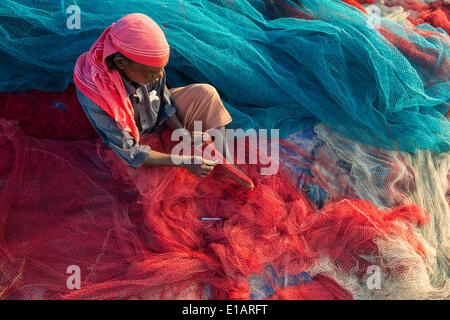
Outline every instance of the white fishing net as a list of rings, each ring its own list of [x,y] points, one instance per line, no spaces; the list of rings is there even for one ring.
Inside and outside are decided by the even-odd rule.
[[[415,204],[425,209],[430,217],[430,221],[422,226],[411,230],[422,243],[425,255],[419,255],[410,244],[399,238],[385,238],[376,240],[384,268],[390,268],[389,277],[384,277],[381,290],[369,290],[363,285],[353,287],[353,295],[368,299],[444,299],[449,297],[450,291],[449,274],[450,270],[449,229],[450,225],[449,206],[446,196],[449,190],[448,177],[450,166],[450,153],[437,154],[426,150],[411,153],[383,150],[358,143],[348,139],[321,124],[315,127],[315,132],[339,158],[349,164],[351,168],[349,174],[352,188],[361,198],[369,200],[380,208]],[[355,280],[344,279],[341,285],[348,287],[343,283],[355,283]],[[338,279],[338,275],[332,277]]]

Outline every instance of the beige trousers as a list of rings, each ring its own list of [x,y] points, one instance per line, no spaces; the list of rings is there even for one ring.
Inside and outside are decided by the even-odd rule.
[[[169,89],[175,105],[179,109],[177,115],[183,125],[189,130],[194,130],[194,121],[202,121],[202,131],[226,125],[233,120],[223,104],[217,91],[213,86],[205,83],[196,83],[184,87],[180,87]]]

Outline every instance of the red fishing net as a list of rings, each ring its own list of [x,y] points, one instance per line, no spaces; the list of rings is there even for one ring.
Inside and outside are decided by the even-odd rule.
[[[73,85],[60,94],[35,91],[0,94],[0,299],[279,299],[437,298],[448,297],[450,282],[448,278],[449,237],[448,186],[450,159],[444,148],[435,153],[424,149],[445,141],[438,102],[447,97],[448,65],[446,55],[447,35],[436,30],[382,23],[378,30],[367,32],[364,9],[359,3],[381,5],[381,1],[344,0],[358,10],[336,1],[326,1],[332,10],[319,1],[278,1],[270,1],[281,17],[321,20],[314,23],[291,20],[267,21],[260,11],[244,12],[246,6],[233,2],[217,11],[210,2],[200,1],[201,6],[188,8],[192,27],[187,33],[176,32],[187,20],[177,21],[177,10],[167,7],[154,14],[161,21],[170,15],[175,47],[184,48],[173,72],[185,62],[191,76],[212,60],[218,68],[196,80],[216,83],[234,107],[246,109],[242,114],[277,128],[279,114],[293,119],[282,126],[296,128],[300,120],[310,118],[342,130],[346,138],[320,124],[314,128],[317,140],[280,141],[279,171],[272,175],[261,175],[268,157],[250,140],[237,139],[229,143],[243,142],[247,160],[254,154],[260,155],[256,164],[237,164],[244,174],[229,164],[219,165],[203,180],[180,168],[169,167],[132,169],[101,141],[79,106]],[[37,84],[30,79],[43,79],[42,89],[54,86],[46,70],[74,70],[69,56],[47,51],[48,45],[71,40],[73,30],[49,29],[47,23],[25,35],[19,26],[28,25],[24,17],[45,22],[50,9],[16,11],[6,7],[3,12],[11,17],[2,25],[10,36],[6,47],[23,55],[7,68],[4,89]],[[442,1],[407,1],[382,1],[387,6],[401,5],[410,12],[409,20],[416,24],[427,22],[448,31],[448,5]],[[378,140],[389,136],[383,123],[398,124],[396,139],[411,138],[413,152],[401,152],[374,147],[389,144]],[[220,62],[222,51],[217,51],[216,25],[224,28],[222,34],[239,49],[223,67]],[[224,80],[222,71],[247,64],[252,72],[265,65],[274,67],[263,76],[238,79],[236,72]],[[100,12],[93,6],[83,11],[93,13],[84,23],[99,31],[98,16],[113,21],[126,7],[114,12]],[[171,152],[165,135],[151,134],[141,138],[156,151]],[[373,290],[367,283],[371,267],[378,267],[383,289]],[[179,42],[187,36],[200,40],[204,56]],[[70,284],[73,267],[80,268],[80,289],[74,289]],[[31,53],[45,59],[34,64],[22,64]],[[267,91],[268,84],[285,83],[286,87]],[[156,2],[146,1],[145,10],[152,12]],[[431,103],[421,113],[414,109],[423,103]],[[90,44],[93,32],[80,37]],[[311,61],[325,62],[310,71]],[[348,136],[362,142],[373,141],[372,146],[359,144]],[[28,72],[38,66],[43,74]],[[311,8],[293,7],[308,2]],[[257,108],[246,114],[249,103]],[[250,90],[233,90],[237,84]],[[301,48],[310,54],[297,54]],[[288,85],[296,79],[301,85]],[[212,14],[217,20],[210,24]]]
[[[86,116],[78,101],[76,90],[74,86],[70,85],[64,92],[44,92],[37,90],[32,90],[14,93],[0,93],[0,117],[8,120],[13,119],[17,119],[24,133],[30,136],[63,140],[92,139],[96,137],[96,133]]]
[[[425,224],[429,216],[421,209],[413,206],[402,206],[383,211],[364,200],[352,199],[329,202],[320,210],[291,184],[283,167],[276,175],[260,176],[261,164],[238,166],[255,182],[253,190],[209,176],[203,180],[180,168],[130,168],[99,140],[62,141],[32,137],[25,134],[16,121],[1,119],[0,124],[0,234],[1,298],[96,299],[172,299],[176,298],[247,299],[257,296],[258,286],[252,282],[255,276],[273,290],[264,297],[275,299],[349,299],[354,297],[330,272],[316,272],[309,281],[293,281],[296,276],[327,261],[342,275],[353,275],[363,282],[368,265],[379,263],[387,274],[401,274],[403,267],[380,260],[376,241],[392,238],[405,243],[421,257],[425,250],[412,231],[413,226]],[[81,268],[81,289],[72,291],[67,286],[67,268],[74,265]],[[143,142],[160,151],[169,151],[159,135],[143,135]],[[256,150],[246,141],[247,156]],[[202,221],[206,216],[224,219],[219,221]],[[284,279],[292,280],[274,281],[273,273]],[[273,269],[271,275],[264,272],[268,265]]]

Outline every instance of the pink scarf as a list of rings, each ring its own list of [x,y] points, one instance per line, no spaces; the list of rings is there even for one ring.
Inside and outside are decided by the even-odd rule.
[[[105,63],[105,58],[112,54],[118,52],[135,61],[150,66],[161,66],[166,62],[170,52],[170,47],[161,28],[150,18],[143,14],[136,13],[127,15],[106,29],[92,47],[78,58],[74,72],[74,81],[79,90],[103,109],[126,131],[130,133],[139,144],[139,132],[134,119],[134,110],[130,100],[127,96],[120,73],[116,70],[110,73]]]

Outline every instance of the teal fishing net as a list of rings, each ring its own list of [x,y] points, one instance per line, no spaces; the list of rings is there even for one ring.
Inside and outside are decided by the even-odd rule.
[[[85,1],[45,1],[5,0],[0,6],[0,91],[13,91],[32,89],[56,91],[65,89],[72,80],[74,64],[79,55],[88,50],[104,29],[130,12],[146,13],[163,28],[172,50],[170,61],[166,68],[168,85],[174,88],[196,82],[210,83],[217,89],[233,118],[232,127],[279,129],[282,137],[322,122],[347,137],[366,144],[393,150],[412,151],[427,149],[437,152],[449,151],[450,122],[444,117],[449,105],[449,37],[444,31],[424,24],[411,29],[381,18],[375,24],[368,14],[341,1],[284,1],[180,0],[154,1],[132,0],[125,3],[112,0],[99,2]],[[73,11],[67,10],[72,4],[80,8],[79,29],[74,28]]]
[[[0,124],[0,299],[432,299],[446,299],[449,295],[449,174],[450,162],[448,121],[443,117],[448,108],[448,34],[429,25],[408,27],[380,18],[378,23],[360,9],[339,1],[143,1],[3,1],[0,5]],[[143,12],[161,25],[173,50],[166,70],[171,88],[198,82],[213,84],[233,118],[232,127],[280,129],[280,171],[271,177],[260,175],[261,164],[240,166],[255,183],[255,190],[248,194],[238,187],[210,178],[201,181],[182,168],[131,168],[98,139],[78,103],[72,81],[74,64],[79,55],[88,50],[104,29],[129,12]],[[81,290],[67,287],[68,266],[78,266],[81,271]],[[71,4],[80,7],[80,29],[70,29],[74,12],[67,10]],[[167,151],[158,136],[148,135],[144,141],[156,150]],[[380,289],[368,285],[374,265],[379,268]],[[246,142],[248,154],[258,148]],[[200,220],[206,218],[220,217],[218,221]]]

